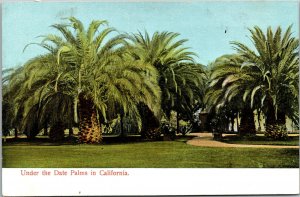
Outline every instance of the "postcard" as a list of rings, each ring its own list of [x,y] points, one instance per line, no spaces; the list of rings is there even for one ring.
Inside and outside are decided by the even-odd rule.
[[[299,1],[293,1],[147,1],[9,1],[2,3],[2,165],[2,196],[50,196],[167,195],[260,195],[299,194]]]

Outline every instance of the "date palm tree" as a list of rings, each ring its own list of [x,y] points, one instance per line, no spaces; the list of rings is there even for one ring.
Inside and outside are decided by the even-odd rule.
[[[19,130],[23,130],[28,137],[32,138],[36,136],[42,128],[47,130],[48,126],[54,126],[59,120],[67,124],[72,120],[68,118],[70,113],[66,114],[66,106],[69,110],[72,106],[63,99],[57,100],[48,105],[49,98],[55,98],[58,94],[54,87],[61,87],[55,81],[57,77],[55,65],[56,60],[53,56],[48,54],[48,55],[39,56],[29,61],[22,67],[15,71],[10,77],[10,81],[8,85],[11,91],[6,94],[12,98],[13,106],[15,112],[13,120],[17,119],[20,126]]]
[[[209,110],[214,112],[218,114],[220,112],[224,113],[227,112],[227,120],[229,117],[232,122],[234,118],[238,118],[237,117],[238,112],[241,118],[241,123],[239,129],[240,135],[255,134],[254,114],[253,112],[254,108],[251,107],[249,97],[247,100],[243,100],[244,89],[249,85],[242,79],[249,79],[246,74],[242,72],[241,67],[243,60],[241,56],[234,54],[232,55],[225,55],[218,58],[216,60],[211,66],[210,71],[210,76],[209,87],[207,92],[205,101]]]
[[[295,106],[298,106],[298,81],[299,77],[298,66],[299,62],[298,51],[298,39],[291,37],[291,27],[289,27],[282,37],[281,28],[278,27],[274,35],[270,26],[267,30],[266,36],[259,27],[255,27],[250,31],[252,35],[252,40],[257,51],[252,50],[245,45],[238,42],[231,42],[237,51],[236,55],[223,56],[217,62],[212,75],[210,85],[213,88],[208,91],[207,98],[211,106],[221,107],[230,105],[230,101],[237,103],[243,103],[241,114],[241,130],[249,131],[255,129],[253,115],[253,110],[263,111],[266,115],[266,121],[268,131],[270,127],[278,124],[285,125],[285,121],[286,115],[294,120],[298,110],[295,110]],[[251,124],[244,122],[245,118],[244,113]]]
[[[171,32],[155,32],[151,37],[146,31],[143,35],[140,31],[139,33],[126,36],[129,40],[127,47],[130,55],[137,61],[143,64],[150,64],[158,70],[159,74],[158,83],[162,93],[161,108],[168,118],[170,116],[170,112],[175,109],[178,113],[184,109],[190,109],[193,104],[199,99],[200,91],[199,87],[201,87],[204,82],[204,72],[202,66],[194,62],[194,53],[189,51],[188,48],[183,47],[183,45],[187,40],[184,39],[176,40],[179,34]],[[145,109],[142,111],[147,111],[145,115],[146,118],[152,117],[150,122],[155,122],[156,124],[152,126],[152,129],[159,126],[159,118],[152,115],[150,110]]]
[[[15,108],[16,104],[14,100],[14,99],[17,95],[19,87],[23,84],[24,79],[21,75],[22,71],[22,68],[18,68],[14,69],[6,69],[2,71],[2,131],[5,136],[9,134],[12,129],[14,129],[15,137],[16,138],[18,137],[18,133],[21,125],[20,122],[21,117],[19,112],[17,111],[22,111],[20,110]],[[16,81],[11,79],[16,78]]]
[[[291,118],[295,117],[295,111],[293,106],[298,105],[298,100],[299,60],[298,52],[299,46],[298,38],[292,37],[291,26],[282,34],[282,29],[278,27],[274,34],[270,26],[267,30],[266,34],[258,27],[256,26],[252,29],[250,29],[251,39],[256,50],[254,51],[244,44],[237,42],[232,42],[233,45],[237,52],[243,59],[243,63],[241,67],[243,74],[242,79],[247,85],[244,89],[244,98],[251,97],[251,106],[255,105],[255,103],[258,103],[264,111],[266,115],[266,121],[267,127],[276,124],[285,124],[286,115]]]
[[[139,115],[136,103],[144,103],[151,109],[155,109],[160,98],[160,92],[156,82],[157,72],[155,68],[150,66],[142,66],[123,56],[124,51],[121,46],[124,42],[124,37],[120,35],[109,38],[115,30],[112,28],[103,28],[101,32],[99,28],[107,24],[107,21],[92,21],[87,30],[83,26],[82,22],[75,18],[71,17],[68,24],[56,24],[51,26],[61,33],[62,37],[57,35],[46,35],[43,40],[39,45],[48,50],[48,54],[37,57],[27,63],[26,68],[31,71],[30,76],[23,86],[24,91],[33,89],[34,94],[26,100],[32,100],[31,107],[38,103],[41,107],[37,110],[50,109],[42,104],[49,103],[59,95],[62,102],[68,104],[70,99],[73,101],[74,121],[78,119],[80,132],[79,137],[79,143],[100,143],[102,138],[101,133],[100,115],[105,119],[108,111],[114,111],[117,106],[122,109],[124,113],[136,116],[139,120]],[[67,111],[70,113],[70,106]]]

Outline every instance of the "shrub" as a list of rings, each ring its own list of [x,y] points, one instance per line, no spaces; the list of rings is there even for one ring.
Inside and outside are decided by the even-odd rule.
[[[192,127],[193,125],[189,122],[191,121],[187,121],[181,120],[179,122],[179,132],[184,136],[192,131]]]
[[[282,140],[282,139],[284,140],[288,138],[288,135],[287,130],[285,125],[281,125],[277,124],[275,125],[271,125],[266,128],[265,135],[268,139],[269,138],[276,140]]]
[[[164,136],[164,140],[175,140],[176,136],[176,129],[168,124],[163,123],[161,127],[161,130]]]
[[[147,130],[149,131],[145,132],[145,138],[151,140],[160,140],[161,136],[161,129],[159,128],[154,128],[156,129]]]
[[[192,125],[188,125],[190,126],[180,126],[179,128],[179,132],[184,136],[192,131]]]

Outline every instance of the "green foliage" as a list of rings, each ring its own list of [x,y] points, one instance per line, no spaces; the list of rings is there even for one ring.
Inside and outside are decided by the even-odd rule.
[[[177,112],[173,111],[171,111],[169,119],[162,117],[161,121],[161,125],[162,131],[164,126],[164,125],[168,125],[168,129],[174,131],[174,135],[176,133],[177,127]],[[192,125],[190,121],[188,120],[179,120],[179,126],[178,130],[182,135],[186,135],[187,133],[191,132],[192,128]]]
[[[162,133],[160,128],[154,128],[156,129],[147,130],[149,131],[145,132],[145,138],[151,140],[159,140],[161,139],[161,135]]]
[[[232,42],[233,46],[237,52],[244,60],[241,68],[243,75],[239,78],[248,85],[243,88],[244,94],[244,99],[250,98],[251,107],[257,108],[261,108],[268,118],[268,124],[275,124],[279,113],[283,113],[292,118],[299,109],[295,110],[294,106],[298,106],[298,98],[299,90],[298,86],[299,76],[299,54],[298,56],[299,44],[298,39],[292,36],[291,27],[290,25],[284,34],[279,26],[274,33],[270,27],[268,28],[266,34],[258,27],[256,25],[253,29],[249,29],[252,41],[256,50],[252,50],[247,46],[238,42]]]
[[[212,117],[212,127],[214,131],[222,132],[226,131],[226,125],[240,114],[242,122],[249,120],[242,117],[252,115],[253,110],[258,110],[266,115],[271,138],[284,138],[286,132],[277,124],[285,124],[285,116],[290,117],[298,126],[299,86],[299,58],[298,54],[299,46],[298,39],[292,36],[291,25],[284,33],[279,26],[274,33],[270,26],[265,33],[257,26],[249,30],[255,50],[239,42],[231,42],[236,54],[224,55],[216,59],[208,68],[196,63],[194,59],[196,55],[184,46],[186,39],[178,39],[179,34],[172,32],[155,32],[152,36],[147,33],[125,34],[118,34],[114,28],[108,27],[107,21],[99,20],[92,21],[86,29],[80,20],[70,16],[65,24],[55,24],[50,26],[59,32],[56,34],[43,35],[41,43],[34,43],[47,50],[46,54],[37,56],[29,60],[22,66],[16,69],[3,71],[3,134],[7,133],[13,129],[20,130],[30,137],[34,137],[45,127],[54,127],[59,123],[63,123],[61,128],[68,128],[82,123],[78,114],[82,105],[80,98],[92,101],[91,108],[95,109],[98,122],[112,123],[121,113],[123,118],[123,127],[120,121],[111,126],[115,130],[133,130],[144,131],[143,127],[149,129],[148,138],[155,138],[160,137],[159,122],[163,116],[175,128],[178,119],[180,128],[184,127],[182,121],[191,121],[195,106],[206,107]],[[173,115],[176,111],[176,121]],[[184,134],[188,130],[182,130]]]
[[[212,133],[217,134],[225,133],[227,130],[228,125],[228,121],[226,119],[226,115],[224,111],[222,111],[220,112],[216,114],[215,113],[213,117],[210,121],[210,125],[212,132]]]
[[[3,135],[5,135],[9,134],[10,130],[15,129],[19,130],[22,125],[21,126],[21,121],[23,109],[18,103],[19,102],[23,104],[24,100],[20,100],[16,101],[16,97],[17,99],[19,95],[19,88],[23,85],[24,81],[23,67],[19,67],[21,68],[3,70],[2,72],[3,76],[2,81],[3,85],[2,86],[2,131]],[[29,92],[25,92],[26,95]]]
[[[58,122],[62,122],[69,126],[78,121],[78,108],[82,107],[80,105],[79,95],[84,95],[84,99],[91,99],[97,111],[104,120],[113,118],[121,111],[135,120],[140,127],[142,121],[136,104],[145,103],[151,110],[158,111],[160,104],[160,91],[157,81],[158,74],[156,69],[150,65],[141,64],[130,57],[124,52],[125,37],[122,35],[111,37],[111,33],[116,31],[112,28],[99,28],[106,24],[106,21],[93,21],[86,31],[80,20],[73,17],[69,17],[67,26],[59,23],[51,26],[58,31],[60,35],[47,34],[39,45],[49,51],[47,54],[36,57],[30,60],[17,72],[12,75],[9,84],[11,91],[10,97],[14,97],[15,107],[15,117],[20,117],[21,123],[33,138],[46,123],[50,126],[54,125]],[[18,95],[13,95],[17,91]],[[107,39],[109,35],[111,38]]]
[[[285,124],[285,116],[287,116],[297,123],[298,107],[298,98],[299,90],[298,86],[299,76],[299,58],[298,54],[299,46],[298,39],[292,37],[291,26],[282,34],[282,30],[279,26],[274,33],[270,26],[267,30],[266,34],[256,25],[253,29],[249,29],[255,50],[239,42],[230,42],[238,54],[228,55],[223,55],[210,65],[208,90],[205,97],[205,102],[209,110],[215,111],[231,109],[231,115],[239,113],[247,109],[262,111],[267,116],[267,125],[280,124]]]
[[[122,126],[121,123],[121,119],[119,114],[118,117],[104,124],[103,125],[103,133],[107,134],[108,135],[124,135],[124,136],[132,134],[139,134],[141,129],[140,126],[139,124],[138,126],[138,121],[133,118],[135,117],[130,117],[126,116],[122,118]],[[122,127],[123,125],[123,129]]]
[[[213,132],[220,133],[227,131],[230,118],[231,119],[236,118],[238,113],[239,113],[250,104],[244,103],[242,99],[242,95],[243,93],[239,87],[245,85],[238,80],[240,75],[242,75],[240,67],[242,62],[241,56],[233,54],[234,55],[224,55],[216,59],[213,63],[209,65],[208,73],[209,77],[208,86],[204,101],[209,112],[209,121],[211,121],[210,127]]]
[[[162,124],[169,124],[170,127],[176,128],[177,122],[177,117],[176,119],[177,115],[177,112],[173,111],[170,112],[170,116],[169,118],[165,117],[164,116],[161,120]]]
[[[149,64],[155,67],[159,74],[158,83],[162,93],[161,109],[169,119],[172,110],[191,115],[192,109],[196,102],[200,100],[203,95],[202,89],[206,76],[202,65],[194,63],[194,58],[195,54],[189,51],[188,48],[183,47],[183,44],[188,40],[176,40],[179,34],[171,32],[155,32],[151,37],[146,31],[144,35],[140,32],[136,34],[128,35],[127,36],[129,40],[127,48],[128,48],[128,52],[135,60],[144,64]]]
[[[288,136],[287,130],[285,125],[281,125],[277,124],[275,125],[270,125],[266,128],[265,135],[268,138],[270,138],[274,140],[285,140],[289,137]]]
[[[181,126],[179,128],[179,132],[184,136],[192,131],[193,127],[192,129],[192,124],[188,123],[187,125]]]

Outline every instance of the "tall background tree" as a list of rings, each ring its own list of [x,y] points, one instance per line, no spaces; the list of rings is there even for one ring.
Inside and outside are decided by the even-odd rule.
[[[208,90],[206,94],[206,98],[205,102],[210,112],[215,115],[217,120],[223,120],[224,124],[226,125],[226,129],[222,130],[228,130],[229,122],[233,125],[236,118],[240,117],[241,121],[238,127],[239,133],[242,135],[255,134],[256,130],[255,129],[253,109],[251,107],[249,100],[243,100],[243,87],[248,85],[243,81],[239,78],[244,75],[241,70],[241,66],[243,61],[240,55],[233,54],[231,55],[225,55],[217,58],[215,62],[211,64],[210,69],[210,78]],[[224,118],[217,118],[218,116],[222,116]]]
[[[249,30],[251,33],[251,39],[254,45],[255,51],[243,44],[238,42],[231,42],[239,55],[241,55],[244,60],[241,68],[245,74],[243,80],[248,83],[244,90],[244,98],[251,97],[251,107],[253,107],[256,101],[266,115],[266,123],[267,127],[274,125],[285,125],[287,116],[293,120],[298,110],[294,111],[294,106],[298,106],[298,99],[299,63],[299,40],[292,36],[291,25],[283,34],[281,27],[278,27],[274,33],[271,27],[268,28],[265,35],[259,27],[255,26],[254,28]]]
[[[299,74],[298,67],[299,63],[298,50],[299,46],[297,38],[291,36],[291,25],[283,35],[279,26],[273,34],[271,27],[267,28],[266,36],[258,26],[250,30],[252,42],[253,42],[256,50],[252,50],[247,46],[238,42],[232,42],[233,47],[237,52],[237,54],[223,56],[217,59],[213,65],[209,88],[207,95],[207,100],[208,106],[212,106],[217,109],[226,106],[232,107],[231,102],[243,104],[239,106],[241,115],[241,133],[247,132],[251,134],[255,130],[253,114],[253,110],[257,110],[258,113],[263,112],[266,118],[266,126],[267,130],[273,130],[275,125],[281,125],[285,126],[286,122],[286,116],[297,122],[295,117],[298,115],[298,110],[294,110],[298,107],[298,86]]]
[[[199,102],[202,95],[201,88],[204,84],[205,74],[201,65],[195,63],[194,58],[195,54],[183,46],[187,40],[183,39],[178,40],[177,38],[179,34],[171,32],[156,32],[151,36],[146,32],[143,34],[140,32],[136,34],[132,34],[127,36],[129,40],[127,48],[129,53],[134,59],[142,64],[148,65],[149,64],[156,68],[159,74],[158,83],[162,93],[161,108],[163,113],[168,119],[170,116],[171,110],[175,110],[177,114],[192,113],[192,107],[197,101]],[[142,106],[139,110],[144,112],[145,120],[143,126],[144,127],[143,132],[146,133],[159,127],[160,115],[156,116],[148,109]],[[146,122],[151,122],[151,126]]]

